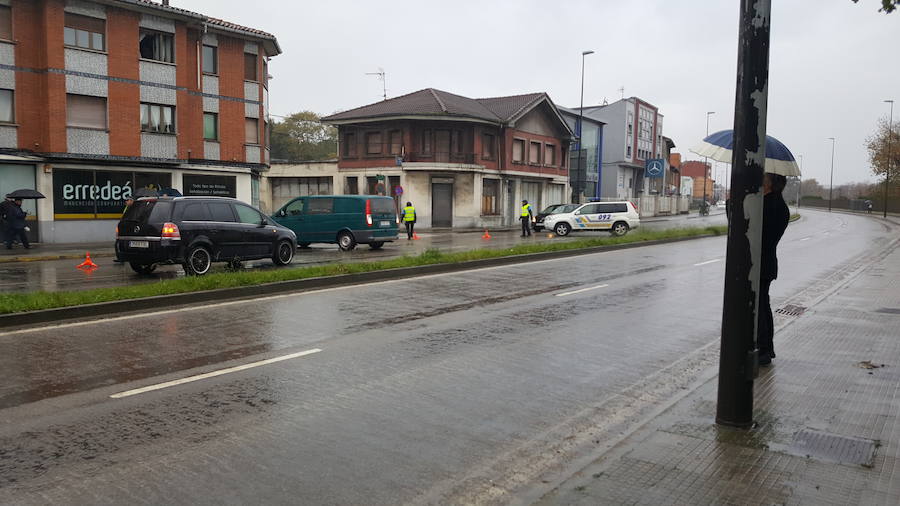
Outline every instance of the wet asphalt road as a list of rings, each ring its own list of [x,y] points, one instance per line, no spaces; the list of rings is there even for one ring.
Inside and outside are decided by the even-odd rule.
[[[100,266],[98,270],[85,272],[74,267],[82,261],[69,259],[48,261],[0,263],[0,292],[77,290],[155,282],[185,276],[181,266],[169,265],[160,266],[151,276],[138,275],[127,265],[117,264],[109,256],[95,256],[92,260]],[[519,244],[525,241],[563,241],[589,237],[604,237],[609,235],[605,232],[574,233],[564,239],[545,232],[535,233],[534,238],[522,239],[517,231],[493,231],[489,241],[482,240],[480,233],[422,233],[419,241],[407,241],[404,232],[397,242],[386,244],[382,250],[374,251],[363,245],[350,252],[341,252],[334,244],[317,244],[308,249],[297,249],[293,265],[317,265],[339,262],[354,262],[383,260],[410,255],[417,255],[429,248],[436,248],[446,252],[490,248],[498,249]],[[708,217],[700,217],[695,214],[648,221],[642,225],[649,229],[721,225],[726,223],[723,210],[717,209]],[[276,268],[269,259],[244,263],[243,267],[250,269]],[[214,270],[225,270],[224,264],[214,264]]]
[[[0,503],[21,504],[247,504],[351,504],[444,503],[459,500],[458,490],[510,473],[527,473],[530,461],[515,461],[520,452],[552,459],[552,431],[690,352],[718,339],[725,238],[708,239],[337,289],[0,334]],[[782,275],[772,288],[773,305],[897,238],[898,229],[869,218],[810,211],[789,227],[780,249]],[[319,352],[119,399],[110,395],[227,368],[314,350]]]

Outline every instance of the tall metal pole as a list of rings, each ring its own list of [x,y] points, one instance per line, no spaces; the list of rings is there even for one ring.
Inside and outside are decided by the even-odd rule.
[[[582,134],[584,129],[583,122],[583,102],[584,82],[585,56],[595,53],[592,50],[582,51],[581,93],[580,94],[579,121],[577,126],[578,144],[578,155],[576,188],[573,189],[573,194],[572,199],[573,203],[580,203],[580,199],[577,199],[578,189],[582,187],[582,152],[584,152]]]
[[[762,186],[765,160],[771,0],[740,0],[740,27],[731,184],[732,192],[732,218],[729,225],[725,272],[725,280],[716,422],[723,425],[747,428],[753,424],[753,382],[758,370],[756,339],[761,250],[763,197]]]
[[[706,201],[707,180],[707,174],[709,171],[708,157],[704,157],[704,172],[703,195],[703,201],[700,205],[704,205]],[[706,113],[706,137],[710,136],[709,135],[709,116],[716,113],[713,110]]]
[[[799,155],[800,161],[800,176],[798,176],[797,200],[797,210],[799,214],[801,195],[802,184],[803,162],[803,155]]]
[[[831,165],[830,178],[829,201],[829,205],[828,209],[830,213],[832,210],[833,185],[834,154],[835,140],[834,137],[827,138],[832,141]]]
[[[883,208],[884,206],[883,217],[887,219],[888,196],[889,180],[891,173],[893,159],[892,154],[892,138],[893,134],[892,130],[893,100],[885,100],[886,103],[890,103],[890,110],[888,136],[888,155],[887,166],[885,170],[884,201]]]

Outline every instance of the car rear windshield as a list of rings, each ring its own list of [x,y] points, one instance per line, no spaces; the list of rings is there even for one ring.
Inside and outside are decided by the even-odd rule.
[[[172,206],[172,202],[153,200],[138,200],[129,207],[123,216],[123,220],[144,223],[163,223],[170,220]]]
[[[371,210],[372,214],[393,214],[396,212],[393,199],[380,198],[376,199],[370,199],[371,205]]]

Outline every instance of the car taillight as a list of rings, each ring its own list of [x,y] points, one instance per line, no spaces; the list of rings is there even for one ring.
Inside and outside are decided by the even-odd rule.
[[[366,206],[365,210],[366,214],[366,218],[367,226],[372,226],[373,224],[373,220],[371,212],[371,200],[366,199]]]
[[[173,223],[166,222],[162,227],[161,232],[161,238],[180,238],[180,232],[177,226]]]
[[[400,223],[400,219],[399,215],[395,215],[396,224],[399,225]]]
[[[118,224],[115,228],[115,235],[118,236],[119,234],[119,229]]]

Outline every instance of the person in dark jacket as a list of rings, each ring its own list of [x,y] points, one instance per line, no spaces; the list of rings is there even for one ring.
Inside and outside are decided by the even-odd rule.
[[[5,211],[7,226],[4,236],[5,244],[7,249],[12,249],[13,239],[18,238],[26,249],[30,248],[25,230],[25,218],[28,213],[21,208],[22,203],[22,199],[15,199],[12,206],[7,206]]]
[[[5,243],[5,238],[7,234],[8,223],[7,219],[7,215],[11,207],[15,205],[12,198],[6,197],[0,204],[0,239]]]
[[[769,291],[772,281],[777,279],[778,269],[777,246],[787,227],[790,217],[790,212],[782,194],[787,182],[786,177],[781,175],[766,173],[763,182],[764,201],[763,206],[762,248],[761,255],[757,345],[758,343],[759,365],[770,365],[775,355],[773,343],[774,326],[772,310],[770,303]]]

